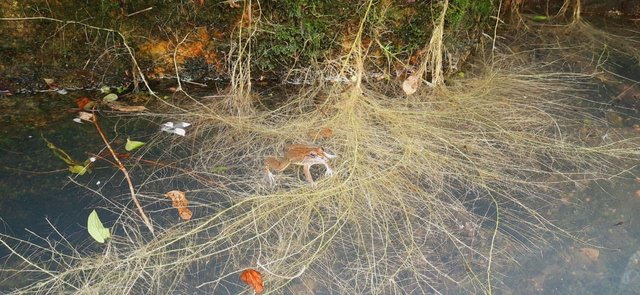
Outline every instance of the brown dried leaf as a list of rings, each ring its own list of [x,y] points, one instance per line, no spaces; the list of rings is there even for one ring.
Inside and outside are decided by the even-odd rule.
[[[84,121],[93,122],[94,116],[93,114],[88,112],[81,111],[79,112],[78,113],[78,117],[79,119]]]
[[[188,201],[184,192],[177,190],[166,192],[165,196],[172,200],[172,206],[177,209],[179,214],[180,218],[186,221],[190,220],[192,217],[192,211],[188,207]]]
[[[193,215],[192,211],[188,208],[184,207],[182,208],[178,208],[179,217],[184,220],[187,221],[191,219]]]
[[[403,83],[402,86],[403,91],[408,95],[410,95],[416,92],[419,85],[420,79],[416,76],[412,75],[408,77],[407,77]]]
[[[59,87],[57,83],[52,79],[48,78],[43,78],[44,81],[47,85],[49,87],[53,89],[53,88],[57,88]]]
[[[146,110],[146,107],[142,106],[132,106],[126,105],[120,102],[115,101],[111,101],[106,104],[112,109],[117,111],[128,112],[141,112]]]
[[[248,285],[254,288],[256,294],[260,294],[263,290],[264,287],[261,273],[253,269],[247,269],[241,273],[240,279]]]

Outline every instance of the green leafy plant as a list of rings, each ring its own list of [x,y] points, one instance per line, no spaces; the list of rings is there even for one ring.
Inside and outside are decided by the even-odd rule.
[[[102,223],[98,216],[97,212],[94,209],[90,214],[87,221],[87,229],[91,237],[99,243],[103,243],[112,236],[111,235],[109,228],[105,228]]]
[[[118,95],[114,93],[110,93],[103,97],[103,101],[105,102],[109,102],[116,101],[118,99]]]
[[[141,147],[145,144],[145,142],[137,141],[133,141],[129,139],[131,138],[127,138],[127,141],[125,145],[125,149],[128,151],[132,151],[137,149]]]
[[[68,169],[73,174],[83,175],[88,172],[91,173],[90,165],[96,158],[90,158],[81,163],[72,158],[70,155],[63,150],[59,148],[42,136],[43,140],[46,142],[47,146],[54,154],[57,157],[63,161],[69,166]]]

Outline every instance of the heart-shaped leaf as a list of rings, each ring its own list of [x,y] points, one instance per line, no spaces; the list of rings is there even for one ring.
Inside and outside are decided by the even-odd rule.
[[[133,141],[128,138],[126,143],[125,148],[128,151],[132,151],[137,149],[141,147],[145,144],[145,142],[137,141]]]
[[[103,101],[107,102],[116,101],[118,99],[118,95],[114,93],[110,93],[103,97]]]
[[[88,218],[87,225],[87,229],[92,238],[94,238],[98,243],[103,243],[111,237],[109,228],[105,228],[99,218],[96,211],[94,209],[90,214]]]

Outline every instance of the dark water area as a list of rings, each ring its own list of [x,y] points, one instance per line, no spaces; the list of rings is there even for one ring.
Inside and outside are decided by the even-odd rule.
[[[71,99],[83,95],[82,93],[54,97],[49,93],[14,96],[2,98],[16,102],[14,110],[6,109],[1,113],[5,119],[0,138],[0,233],[19,239],[28,240],[38,245],[45,242],[40,237],[56,240],[61,239],[57,231],[73,244],[86,245],[93,242],[86,230],[88,214],[94,209],[98,210],[101,219],[106,224],[118,217],[116,213],[99,208],[111,202],[126,200],[128,188],[122,174],[108,161],[99,159],[94,163],[90,173],[82,175],[73,174],[68,170],[69,166],[48,147],[45,139],[68,154],[74,161],[81,163],[93,156],[98,155],[111,160],[100,137],[92,123],[86,122],[81,124],[73,121],[77,114],[69,110],[75,107]],[[158,133],[153,123],[144,121],[137,124],[123,124],[121,119],[106,116],[100,118],[102,127],[114,148],[123,153],[127,135],[142,139]],[[5,256],[11,252],[5,247],[0,247],[0,256]],[[47,105],[47,110],[37,110],[37,106]],[[10,241],[9,245],[17,245]]]
[[[96,244],[86,232],[87,216],[95,208],[106,227],[119,216],[112,208],[114,203],[133,208],[127,184],[121,172],[111,163],[112,159],[94,126],[90,122],[78,123],[72,120],[77,117],[75,99],[82,96],[95,97],[105,96],[96,90],[70,92],[64,96],[53,92],[44,92],[0,97],[0,103],[6,106],[0,113],[0,118],[5,122],[0,127],[0,196],[0,233],[18,239],[28,240],[37,244],[45,242],[36,236],[60,239],[56,231],[64,235],[67,240],[83,245]],[[148,143],[143,159],[163,161],[163,144],[153,145],[162,138],[179,136],[160,132],[160,124],[170,118],[137,117],[131,114],[117,115],[108,112],[99,115],[100,124],[112,146],[117,152],[127,153],[124,149],[127,137]],[[185,190],[197,188],[197,184],[191,179],[170,178],[164,181],[152,165],[124,161],[137,188],[158,193],[143,201],[150,212],[166,209],[167,204],[157,201],[169,187],[177,187]],[[95,161],[91,174],[77,175],[70,172],[67,164],[53,153],[47,146],[46,139],[79,163],[97,154],[105,158]],[[257,85],[256,90],[263,98],[259,104],[265,108],[272,108],[282,102],[282,98],[297,90],[292,87],[286,88],[266,85]],[[205,96],[220,92],[224,85],[215,82],[209,87],[185,85],[191,95]],[[176,84],[171,82],[154,83],[154,89],[168,89]],[[178,148],[170,157],[189,158],[189,154],[181,154]],[[5,247],[0,247],[0,258],[12,253]],[[197,192],[191,199],[199,206],[205,205],[198,202]],[[162,222],[162,218],[156,218],[153,222]]]
[[[61,232],[72,233],[79,231],[72,229],[83,222],[78,217],[88,215],[86,206],[92,203],[90,198],[85,199],[81,189],[70,182],[69,173],[64,162],[55,157],[44,141],[42,136],[64,149],[74,158],[84,160],[87,156],[83,154],[83,147],[78,142],[86,142],[91,135],[81,128],[65,122],[51,122],[51,128],[27,128],[3,135],[0,144],[1,154],[0,187],[3,197],[0,201],[0,213],[3,223],[3,233],[20,238],[26,238],[29,234],[28,230],[40,235],[46,236],[53,231],[48,223],[47,219],[54,225],[58,226]],[[5,254],[7,249],[3,247],[0,253]]]
[[[99,246],[86,231],[87,216],[96,208],[105,226],[109,227],[118,216],[113,210],[103,209],[112,202],[132,208],[126,183],[118,170],[106,161],[97,161],[92,173],[78,176],[69,172],[65,163],[53,154],[42,137],[53,143],[76,160],[83,161],[93,154],[104,153],[104,145],[92,124],[78,124],[72,120],[77,114],[67,111],[73,104],[70,99],[63,97],[52,98],[47,94],[9,98],[25,105],[48,105],[42,125],[34,112],[32,122],[25,119],[29,111],[4,112],[5,120],[0,139],[0,233],[45,247],[47,238],[54,242],[62,240],[58,232],[73,245],[84,251],[91,251]],[[550,207],[541,214],[584,240],[579,242],[568,239],[516,258],[521,266],[506,271],[510,274],[496,289],[496,294],[633,294],[640,280],[640,263],[636,264],[634,258],[640,249],[640,219],[637,214],[640,210],[640,182],[632,178],[640,173],[637,169],[612,182],[596,182],[587,187],[569,187],[562,197],[568,201],[563,205]],[[122,151],[127,135],[146,142],[158,135],[160,122],[103,116],[100,122],[115,149]],[[632,100],[627,104],[620,106],[623,100],[610,100],[610,106],[623,119],[624,125],[611,127],[620,130],[630,130],[638,121]],[[145,191],[157,191],[160,196],[167,187],[176,185],[185,189],[194,188],[195,184],[184,180],[177,183],[150,182],[144,187]],[[277,104],[277,98],[285,94],[268,87],[262,90],[266,106]],[[145,202],[150,214],[168,207],[169,200],[166,204],[147,198]],[[598,97],[593,97],[593,101],[606,101],[615,95],[613,90],[603,86]],[[474,210],[485,216],[493,216],[491,204],[473,204]],[[135,183],[144,182],[149,175],[139,167],[134,172]],[[12,253],[7,247],[0,247],[0,257],[6,257]],[[23,250],[25,245],[3,238],[11,246],[19,246],[18,250]],[[598,250],[598,257],[594,258],[587,255],[592,250]],[[202,206],[196,194],[193,198],[197,207]],[[519,241],[518,231],[508,233]],[[19,126],[10,124],[16,121],[27,122]],[[163,222],[156,214],[154,222]],[[115,235],[123,233],[116,229]],[[203,291],[190,288],[193,292]],[[156,156],[149,154],[150,159]]]
[[[67,240],[81,249],[88,250],[99,247],[86,231],[87,216],[96,208],[105,226],[109,227],[117,217],[115,212],[101,208],[113,201],[131,207],[126,183],[118,170],[104,161],[97,161],[91,174],[78,176],[69,172],[65,163],[54,155],[47,145],[42,136],[80,162],[91,155],[104,152],[104,145],[92,125],[73,122],[76,113],[66,112],[70,104],[61,103],[53,109],[62,113],[59,118],[49,119],[48,124],[41,126],[4,127],[0,142],[0,211],[2,234],[29,241],[37,245],[47,245],[41,237],[56,241],[61,241],[58,231]],[[640,244],[640,218],[637,213],[640,209],[640,182],[632,178],[640,173],[636,168],[613,182],[596,182],[587,187],[570,187],[563,194],[566,204],[548,208],[540,214],[581,238],[583,243],[567,239],[518,258],[520,266],[509,270],[503,284],[496,287],[497,294],[634,294],[640,278],[634,275],[640,272],[640,264],[633,263]],[[101,119],[101,124],[115,149],[122,150],[127,134],[145,142],[158,134],[158,122],[142,121],[138,123],[108,116]],[[637,119],[631,108],[625,107],[618,112],[628,118],[622,126],[611,128],[632,129],[629,125]],[[491,216],[491,204],[473,204],[481,215]],[[151,213],[168,204],[153,203],[147,198],[146,202]],[[137,184],[147,176],[142,168],[134,174]],[[12,253],[7,247],[0,247],[0,257],[6,257]],[[21,101],[42,100],[36,96],[11,98]],[[182,182],[178,185],[186,189],[195,187],[193,183]],[[598,257],[594,258],[584,254],[592,250],[598,250]],[[160,195],[167,186],[158,183],[156,189]],[[145,191],[154,190],[154,184],[147,184]],[[19,243],[2,238],[13,247]],[[606,96],[609,90],[603,89],[600,94]],[[513,237],[518,238],[517,232],[513,232]],[[594,97],[595,101],[604,97]],[[91,190],[102,194],[106,199]],[[191,288],[193,292],[202,291]]]

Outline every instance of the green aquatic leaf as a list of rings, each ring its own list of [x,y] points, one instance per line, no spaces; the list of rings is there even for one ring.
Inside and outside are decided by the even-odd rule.
[[[88,218],[87,225],[87,229],[92,238],[94,238],[98,243],[103,243],[111,237],[109,228],[105,228],[99,218],[96,211],[94,209],[90,214]]]
[[[108,102],[116,101],[118,99],[118,95],[113,93],[110,93],[103,97],[103,101]]]
[[[76,161],[69,156],[65,151],[59,148],[49,141],[42,135],[41,136],[46,143],[48,148],[51,149],[55,156],[59,158],[67,164],[71,166],[76,165],[78,165]]]
[[[539,21],[539,22],[543,21],[547,21],[548,19],[548,17],[543,15],[536,15],[532,17],[532,20],[535,21]]]
[[[145,144],[145,142],[137,141],[133,141],[128,138],[126,143],[125,148],[128,151],[132,151],[137,149],[141,147]]]
[[[72,165],[68,168],[71,173],[72,173],[80,175],[84,175],[88,170],[87,166],[77,165]]]
[[[111,91],[109,86],[103,86],[100,88],[100,92],[106,94],[110,93]]]
[[[83,175],[88,172],[91,173],[91,169],[89,164],[95,160],[93,157],[85,161],[84,164],[80,163],[75,160],[63,150],[59,148],[54,144],[46,139],[42,134],[41,136],[46,143],[48,148],[54,153],[54,155],[63,161],[68,165],[68,170],[72,173],[80,175]]]

